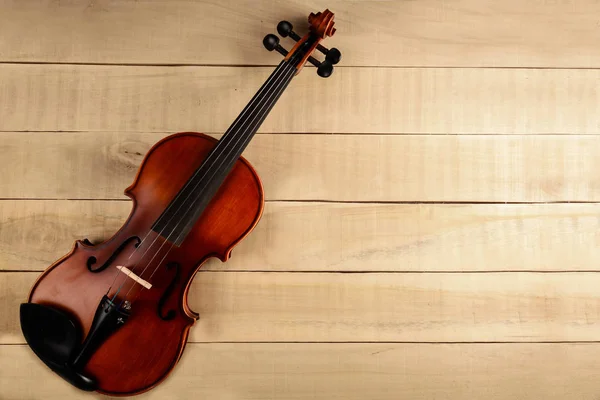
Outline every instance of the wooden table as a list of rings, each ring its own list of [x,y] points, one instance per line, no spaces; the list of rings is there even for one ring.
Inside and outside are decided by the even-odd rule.
[[[596,0],[266,1],[13,1],[0,1],[0,399],[101,399],[80,393],[50,372],[26,347],[18,325],[18,308],[39,272],[71,248],[74,239],[106,240],[123,222],[132,206],[123,194],[149,146],[171,132],[194,130],[217,135],[223,132],[280,59],[262,48],[262,37],[287,18],[304,34],[306,14],[328,7],[336,13],[337,35],[325,44],[340,48],[344,58],[330,79],[323,80],[309,67],[294,81],[245,153],[263,179],[267,201],[263,219],[226,265],[212,260],[195,279],[190,296],[191,307],[201,314],[181,363],[166,382],[139,399],[272,399],[409,400],[432,399],[532,400],[599,399],[600,389],[600,7]]]

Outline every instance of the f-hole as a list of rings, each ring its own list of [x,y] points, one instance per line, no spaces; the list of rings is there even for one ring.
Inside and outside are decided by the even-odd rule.
[[[122,243],[108,259],[103,265],[97,268],[91,268],[97,262],[97,258],[93,256],[89,257],[87,261],[87,267],[90,272],[97,273],[102,271],[112,264],[112,263],[116,258],[127,246],[130,242],[134,241],[137,243],[133,246],[137,248],[141,242],[140,238],[136,236],[130,237]]]
[[[175,271],[172,279],[159,301],[157,311],[159,316],[162,320],[167,321],[174,319],[177,314],[175,310],[169,310],[165,315],[163,308],[168,298],[174,290],[175,286],[179,280],[180,272],[181,267],[179,263],[175,262],[168,262],[165,267],[168,270],[175,269]]]

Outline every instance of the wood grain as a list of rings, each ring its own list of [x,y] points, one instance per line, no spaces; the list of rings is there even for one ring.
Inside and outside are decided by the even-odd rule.
[[[231,344],[189,344],[177,369],[161,386],[135,399],[168,399],[213,398],[232,400],[286,399],[293,400],[321,398],[343,400],[447,399],[534,400],[595,399],[598,394],[596,375],[597,361],[600,356],[600,345],[595,344]],[[69,386],[38,361],[30,350],[24,346],[0,346],[0,382],[5,400],[22,400],[111,399],[107,397],[83,393]]]
[[[454,69],[340,68],[327,80],[319,79],[309,68],[296,77],[261,128],[261,132],[278,133],[333,133],[506,134],[600,134],[600,70],[512,69]],[[223,133],[270,73],[273,68],[191,67],[150,67],[0,64],[0,131],[101,131],[172,132],[189,130],[210,133]]]
[[[343,53],[343,66],[445,66],[600,67],[600,57],[596,49],[600,38],[596,17],[600,11],[600,5],[594,0],[533,1],[503,0],[461,0],[449,2],[431,0],[413,1],[356,1],[330,0],[326,3],[311,1],[230,0],[197,2],[162,0],[149,2],[121,1],[66,2],[5,0],[1,5],[0,19],[3,35],[0,45],[0,61],[95,63],[261,65],[278,63],[280,56],[266,53],[260,41],[264,35],[275,31],[276,24],[283,19],[291,19],[298,33],[306,33],[308,13],[328,7],[335,13],[338,32],[326,45],[339,47]],[[284,43],[288,49],[293,42],[287,39]],[[33,28],[23,29],[23,22]]]
[[[389,201],[448,202],[515,202],[600,201],[600,141],[595,136],[414,136],[298,135],[257,135],[244,154],[257,170],[264,186],[267,200]],[[0,198],[119,199],[124,199],[123,191],[132,181],[145,153],[164,134],[126,133],[78,133],[14,132],[1,134],[0,167],[5,173],[0,183]]]
[[[600,254],[600,204],[503,205],[493,204],[345,204],[289,202],[271,202],[266,204],[262,219],[251,235],[239,243],[227,264],[213,259],[204,266],[204,270],[230,271],[235,270],[264,271],[556,271],[598,270]],[[112,236],[122,225],[130,211],[131,203],[118,201],[60,200],[5,200],[0,202],[0,270],[20,270],[41,271],[68,252],[76,239],[88,238],[93,242],[98,243]]]
[[[325,273],[243,273],[203,272],[198,274],[190,290],[190,307],[200,314],[200,321],[191,328],[190,341],[195,342],[488,342],[598,341],[600,325],[600,273],[479,273],[355,274]],[[0,274],[0,344],[24,343],[18,323],[18,304],[24,300],[38,273],[24,272],[5,272]]]

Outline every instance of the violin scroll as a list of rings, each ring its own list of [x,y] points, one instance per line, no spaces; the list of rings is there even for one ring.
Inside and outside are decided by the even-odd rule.
[[[277,26],[277,31],[281,37],[289,37],[298,43],[289,52],[279,44],[279,39],[276,35],[270,34],[266,36],[263,41],[264,46],[270,51],[276,50],[286,58],[284,59],[294,65],[299,73],[304,65],[309,62],[317,68],[317,74],[322,77],[328,77],[332,74],[334,65],[339,63],[341,59],[341,52],[336,48],[327,49],[319,43],[335,33],[334,22],[334,14],[328,10],[316,13],[311,13],[308,18],[309,26],[309,31],[303,38],[293,31],[293,25],[287,21],[281,21]],[[312,56],[316,49],[325,55],[325,60],[321,62]]]
[[[330,11],[327,8],[324,12],[312,13],[308,16],[308,21],[310,25],[310,30],[316,34],[324,40],[327,36],[333,36],[336,30],[334,27],[334,14]]]

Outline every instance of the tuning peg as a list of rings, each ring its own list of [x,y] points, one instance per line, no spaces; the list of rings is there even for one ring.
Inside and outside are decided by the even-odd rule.
[[[284,56],[288,55],[288,51],[281,47],[279,43],[280,40],[276,35],[272,34],[267,34],[263,40],[263,44],[265,48],[269,51],[271,51],[275,50]]]
[[[326,60],[322,62],[319,62],[312,57],[311,57],[307,60],[313,65],[318,68],[317,69],[317,75],[318,75],[322,78],[329,78],[333,72],[333,65],[330,61]]]
[[[317,74],[321,77],[325,78],[329,77],[332,73],[333,71],[333,67],[332,63],[328,61],[323,61],[317,68]]]
[[[285,37],[289,37],[288,36],[294,40],[297,41],[301,39],[301,37],[293,31],[293,26],[290,22],[286,21],[281,21],[277,26],[277,30],[280,35],[280,36]]]
[[[326,57],[326,60],[331,62],[331,63],[335,65],[336,64],[341,60],[341,52],[336,48],[334,48],[328,49],[323,46],[319,44],[318,46],[317,44],[317,49],[323,53]]]
[[[329,60],[325,60],[324,62],[320,62],[313,57],[309,55],[308,60],[308,61],[317,68],[317,74],[322,77],[325,78],[329,77],[332,74],[333,70],[333,65],[331,61]]]
[[[338,64],[341,59],[341,52],[336,48],[331,48],[326,54],[326,60],[331,62],[333,65]]]

